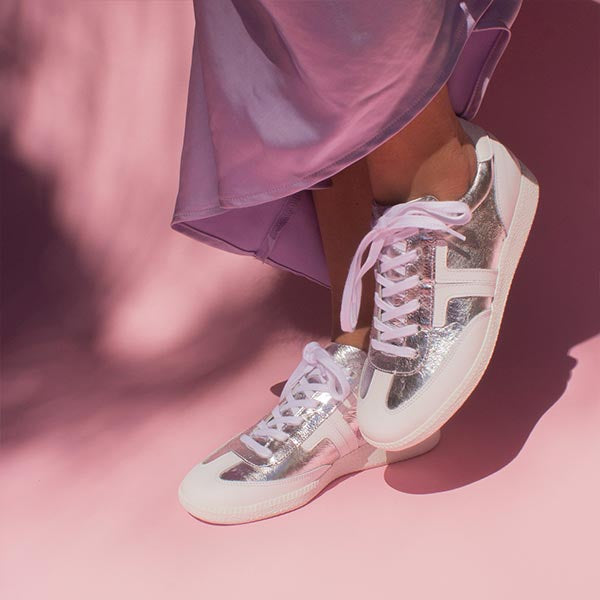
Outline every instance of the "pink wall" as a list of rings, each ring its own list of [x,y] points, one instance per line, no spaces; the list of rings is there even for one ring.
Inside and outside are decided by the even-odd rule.
[[[4,597],[14,599],[229,597],[264,598],[263,584],[290,599],[332,595],[431,598],[590,598],[598,585],[596,548],[600,527],[598,364],[599,298],[597,288],[599,169],[599,3],[589,0],[526,0],[509,49],[493,80],[478,121],[507,143],[537,174],[543,190],[538,220],[517,277],[493,364],[470,401],[445,429],[442,444],[432,453],[411,462],[351,477],[334,486],[306,508],[280,518],[241,527],[213,527],[191,519],[176,504],[177,483],[191,464],[269,409],[274,399],[267,389],[290,373],[302,342],[327,336],[327,291],[244,258],[223,254],[173,233],[168,226],[176,191],[193,23],[192,7],[188,1],[14,0],[0,5],[0,117],[3,271],[2,492],[0,502],[3,536],[0,560]],[[299,574],[311,570],[310,587]]]

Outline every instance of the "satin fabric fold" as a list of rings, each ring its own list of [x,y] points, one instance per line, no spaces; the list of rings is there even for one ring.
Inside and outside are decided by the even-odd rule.
[[[328,285],[328,277],[310,189],[326,185],[329,177],[364,156],[401,129],[420,112],[446,82],[456,114],[468,119],[475,116],[495,67],[509,40],[509,31],[519,9],[521,0],[438,0],[418,2],[404,0],[199,0],[195,2],[196,25],[180,182],[173,223],[176,230],[224,250],[246,254]]]

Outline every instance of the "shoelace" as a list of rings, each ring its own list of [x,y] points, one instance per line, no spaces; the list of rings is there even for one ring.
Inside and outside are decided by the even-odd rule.
[[[286,426],[298,426],[304,421],[300,413],[307,408],[315,408],[319,405],[319,401],[313,397],[314,392],[321,391],[330,393],[335,400],[341,401],[350,393],[350,386],[348,376],[342,367],[334,361],[330,354],[314,341],[305,346],[302,359],[298,366],[290,376],[280,396],[280,402],[273,410],[270,416],[260,422],[249,435],[243,434],[240,438],[241,442],[258,455],[266,459],[270,458],[273,453],[266,445],[270,440],[286,441],[290,434],[285,431]]]
[[[371,343],[373,348],[398,357],[416,358],[416,350],[403,344],[404,338],[416,334],[420,329],[418,325],[402,323],[404,317],[420,308],[418,299],[402,302],[397,306],[391,303],[397,296],[419,285],[421,280],[418,275],[406,276],[406,267],[419,258],[419,249],[407,250],[406,239],[420,230],[436,231],[450,234],[464,241],[465,237],[451,228],[466,224],[471,220],[471,211],[466,203],[459,201],[416,200],[408,203],[395,205],[385,211],[359,245],[351,263],[342,298],[341,323],[343,331],[352,331],[356,328],[362,293],[362,277],[380,260],[374,277],[381,287],[381,294],[375,293],[375,304],[381,311],[381,318],[374,317],[373,326],[379,334],[378,339],[372,338]],[[363,255],[368,249],[368,254],[362,265]],[[390,272],[395,274],[393,279],[385,275]],[[395,256],[388,256],[390,249]]]

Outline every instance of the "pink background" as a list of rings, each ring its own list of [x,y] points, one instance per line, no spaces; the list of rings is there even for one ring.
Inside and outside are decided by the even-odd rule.
[[[276,399],[268,389],[290,374],[304,342],[328,335],[328,296],[326,290],[248,259],[217,252],[168,229],[176,189],[193,25],[192,7],[188,1],[4,1],[0,7],[2,188],[4,280],[1,560],[4,599],[248,598],[367,597],[481,599],[598,598],[599,478],[598,292],[599,28],[600,4],[595,0],[527,0],[477,121],[506,142],[535,171],[543,187],[539,216],[519,271],[494,360],[472,399],[445,428],[442,443],[433,453],[404,464],[347,477],[296,513],[250,525],[218,528],[192,519],[177,505],[177,483],[192,464],[270,409]]]

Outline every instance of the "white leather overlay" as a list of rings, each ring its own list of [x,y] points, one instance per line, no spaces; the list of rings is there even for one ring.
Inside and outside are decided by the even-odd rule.
[[[497,278],[497,269],[450,269],[447,265],[447,256],[448,248],[444,246],[438,246],[435,251],[435,285],[433,315],[433,327],[443,327],[446,323],[446,315],[448,300],[458,297],[483,296],[493,297]]]
[[[390,409],[387,404],[388,394],[394,378],[393,374],[376,370],[368,390],[364,398],[359,399],[358,412],[361,430],[366,437],[384,443],[402,442],[403,438],[411,435],[439,411],[443,411],[446,404],[450,402],[452,396],[475,363],[487,331],[491,313],[489,309],[477,315],[467,326],[449,353],[436,371],[423,387],[407,402],[394,409]]]

